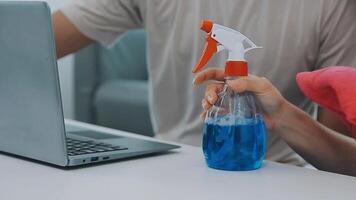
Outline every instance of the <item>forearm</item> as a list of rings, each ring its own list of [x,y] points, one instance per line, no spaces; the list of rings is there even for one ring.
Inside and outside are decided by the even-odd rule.
[[[57,55],[58,58],[64,57],[64,56],[77,51],[78,50],[92,43],[93,41],[82,34],[66,17],[61,11],[59,11],[53,14],[53,26],[55,38],[56,47]]]
[[[284,113],[275,129],[278,134],[299,154],[310,163],[317,168],[322,170],[345,174],[356,176],[356,141],[353,139],[336,132],[324,126],[312,118],[306,113],[289,103],[284,104]]]

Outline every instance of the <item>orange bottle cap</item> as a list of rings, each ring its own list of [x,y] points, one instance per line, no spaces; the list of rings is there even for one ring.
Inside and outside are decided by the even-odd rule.
[[[225,65],[225,76],[234,76],[232,77],[241,76],[248,76],[248,63],[245,61],[227,61]]]

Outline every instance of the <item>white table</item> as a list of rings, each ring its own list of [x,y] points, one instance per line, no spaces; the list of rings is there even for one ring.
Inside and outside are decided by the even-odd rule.
[[[263,168],[257,171],[241,172],[233,172],[214,170],[206,167],[200,148],[188,146],[164,155],[130,160],[85,168],[70,170],[63,170],[0,154],[0,200],[11,200],[15,199],[24,200],[28,199],[41,200],[61,199],[88,200],[94,199],[99,200],[125,200],[138,199],[142,200],[151,199],[157,200],[194,199],[208,200],[213,199],[225,200],[236,199],[256,199],[260,200],[297,199],[328,200],[326,199],[356,200],[356,178],[313,170],[284,165],[266,161]],[[103,131],[104,128],[68,120],[68,123]],[[114,133],[119,133],[119,131],[104,129]]]

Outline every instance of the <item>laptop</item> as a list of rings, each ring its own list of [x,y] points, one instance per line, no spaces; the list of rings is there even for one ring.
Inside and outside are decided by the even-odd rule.
[[[144,155],[171,150],[180,146],[129,137],[121,135],[114,135],[103,132],[97,132],[92,130],[66,126],[64,121],[55,49],[50,10],[46,2],[30,2],[0,1],[0,152],[28,158],[63,167],[77,166]]]

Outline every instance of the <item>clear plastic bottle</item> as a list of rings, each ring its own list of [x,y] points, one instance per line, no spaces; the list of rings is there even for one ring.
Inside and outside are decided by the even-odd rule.
[[[203,137],[203,150],[208,167],[225,170],[253,170],[261,167],[265,154],[265,150],[266,130],[261,110],[254,94],[250,92],[237,93],[232,90],[226,83],[219,95],[219,100],[210,109],[207,113],[205,121]],[[208,62],[211,57],[216,53],[223,50],[228,50],[228,58],[225,64],[225,79],[229,80],[244,76],[248,76],[248,63],[245,59],[245,53],[253,49],[263,48],[257,46],[249,39],[238,31],[212,22],[208,20],[203,20],[200,29],[207,33],[206,44],[203,54],[194,68],[193,73],[200,71]]]
[[[237,93],[230,89],[226,83],[219,95],[219,100],[210,109],[207,113],[205,120],[203,136],[203,150],[207,165],[212,168],[225,170],[240,171],[252,170],[260,168],[263,162],[265,156],[266,130],[261,110],[254,94],[250,92]]]

